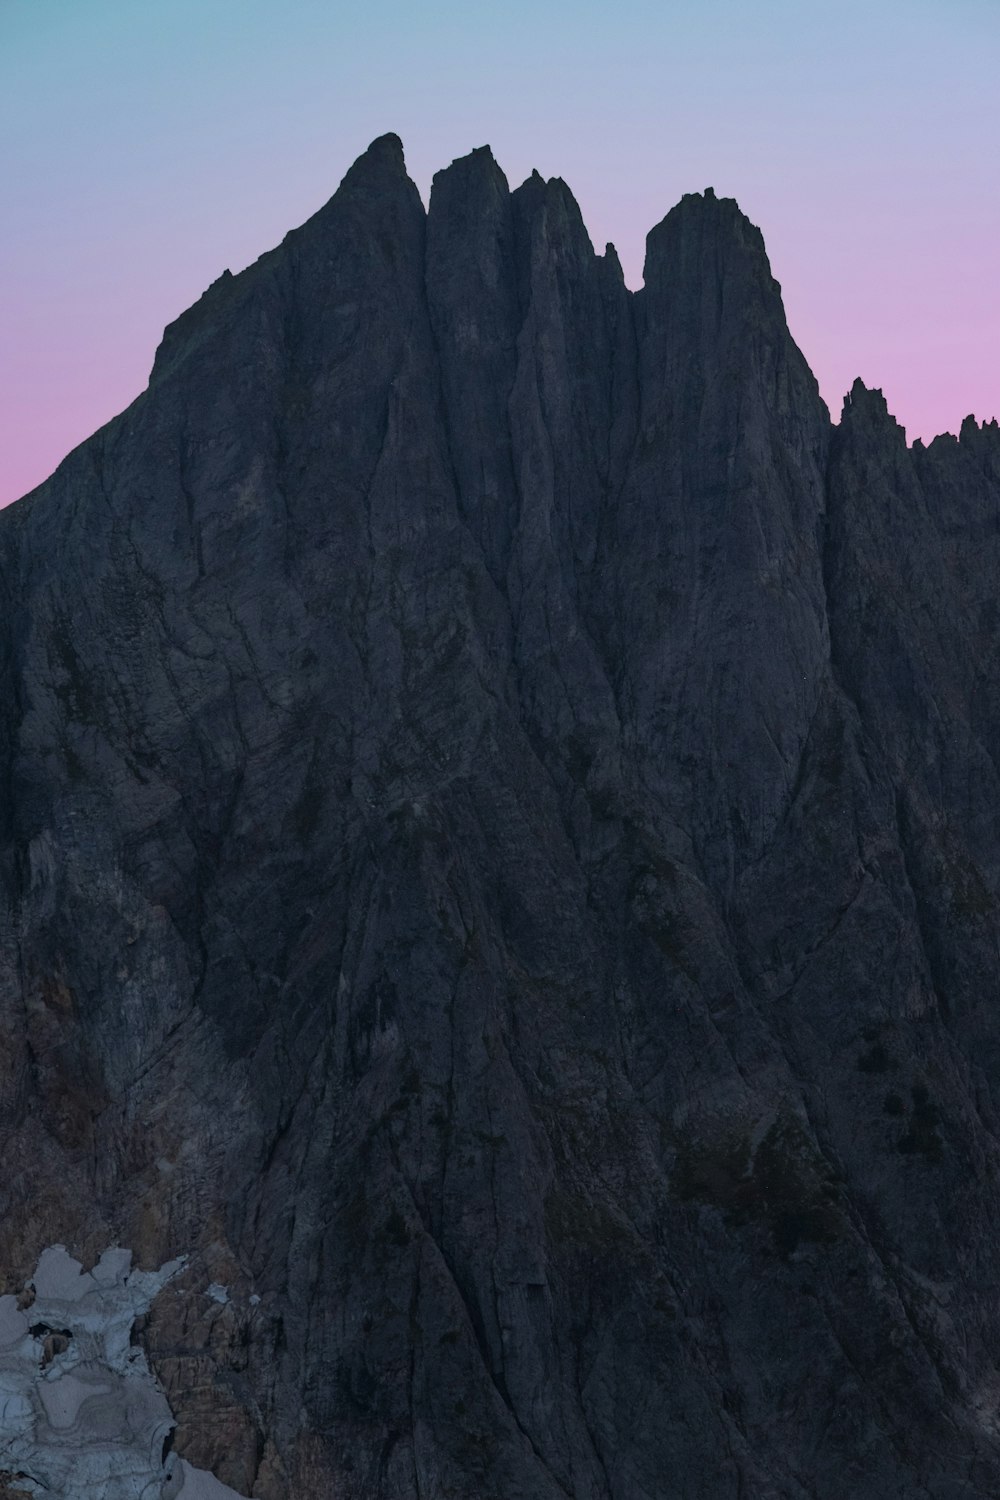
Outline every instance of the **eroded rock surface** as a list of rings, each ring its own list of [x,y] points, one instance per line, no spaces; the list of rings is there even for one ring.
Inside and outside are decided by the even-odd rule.
[[[1000,431],[994,422],[911,449],[879,394],[856,385],[835,428],[788,330],[759,233],[729,200],[688,195],[649,236],[645,288],[629,293],[612,247],[596,256],[566,184],[534,176],[513,192],[486,149],[438,174],[426,214],[392,136],[358,160],[327,207],[239,277],[224,276],[165,333],[147,392],[0,520],[0,995],[1,1267],[16,1290],[42,1247],[62,1238],[90,1264],[108,1242],[131,1244],[142,1265],[190,1254],[138,1330],[177,1421],[177,1454],[254,1500],[831,1500],[1000,1494],[1000,1119],[998,976]]]

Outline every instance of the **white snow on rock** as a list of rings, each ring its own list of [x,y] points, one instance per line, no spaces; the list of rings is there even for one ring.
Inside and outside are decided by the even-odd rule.
[[[216,1479],[211,1473],[193,1468],[186,1460],[180,1460],[177,1467],[182,1476],[181,1485],[177,1493],[179,1500],[230,1500],[237,1493]],[[172,1500],[172,1492],[164,1489],[164,1500]]]
[[[17,1476],[9,1482],[29,1495],[58,1495],[67,1500],[246,1500],[214,1477],[166,1451],[175,1422],[166,1399],[150,1370],[143,1351],[129,1343],[133,1325],[184,1262],[176,1259],[154,1272],[133,1271],[129,1249],[107,1249],[92,1271],[87,1271],[60,1245],[44,1250],[32,1279],[35,1300],[23,1308],[12,1294],[0,1297],[0,1473]]]

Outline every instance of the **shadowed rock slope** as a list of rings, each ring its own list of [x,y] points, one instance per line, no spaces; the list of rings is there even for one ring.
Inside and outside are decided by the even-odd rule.
[[[0,519],[0,1185],[0,1270],[15,1291],[47,1244],[86,1258],[120,1242],[146,1266],[189,1256],[141,1333],[179,1422],[176,1449],[246,1496],[308,1500],[954,1500],[1000,1493],[1000,926],[1000,432],[995,423],[910,449],[879,394],[856,385],[835,428],[789,332],[759,234],[730,200],[688,195],[649,236],[644,289],[627,291],[613,247],[596,256],[567,186],[534,176],[513,192],[486,148],[437,175],[426,214],[393,135],[374,142],[323,210],[243,274],[217,281],[164,335],[147,392]]]

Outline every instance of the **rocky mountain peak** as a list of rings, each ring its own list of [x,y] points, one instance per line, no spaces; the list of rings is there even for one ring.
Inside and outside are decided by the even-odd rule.
[[[152,1452],[152,1472],[199,1493],[357,1500],[841,1499],[1000,1493],[995,1391],[1000,1035],[994,1004],[1000,863],[998,608],[1000,469],[996,423],[909,450],[880,393],[855,383],[836,429],[790,332],[760,234],[731,199],[689,194],[648,235],[645,287],[629,293],[612,246],[598,257],[567,184],[535,174],[513,191],[485,146],[436,174],[426,215],[395,135],[375,140],[321,211],[240,275],[223,277],[165,332],[149,390],[0,520],[0,1253],[17,1393],[0,1417],[0,1447],[68,1472],[62,1412],[102,1435],[128,1405],[123,1363],[80,1385],[72,1319],[32,1332],[30,1271],[47,1245],[81,1268],[127,1244],[139,1269],[179,1265],[136,1329],[177,1453]]]
[[[399,136],[390,132],[377,137],[355,161],[344,178],[344,183],[354,185],[385,179],[398,178],[406,174],[403,144]]]

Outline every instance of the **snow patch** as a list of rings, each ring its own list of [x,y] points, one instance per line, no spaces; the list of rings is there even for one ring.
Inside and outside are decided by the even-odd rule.
[[[34,1301],[7,1295],[0,1297],[0,1470],[18,1475],[15,1484],[27,1494],[56,1494],[67,1500],[246,1500],[210,1474],[165,1451],[176,1421],[142,1351],[130,1342],[133,1324],[185,1262],[177,1259],[154,1271],[133,1270],[131,1250],[108,1248],[90,1272],[58,1245],[43,1251],[33,1277]],[[228,1290],[214,1285],[207,1290],[217,1300],[228,1301]]]

